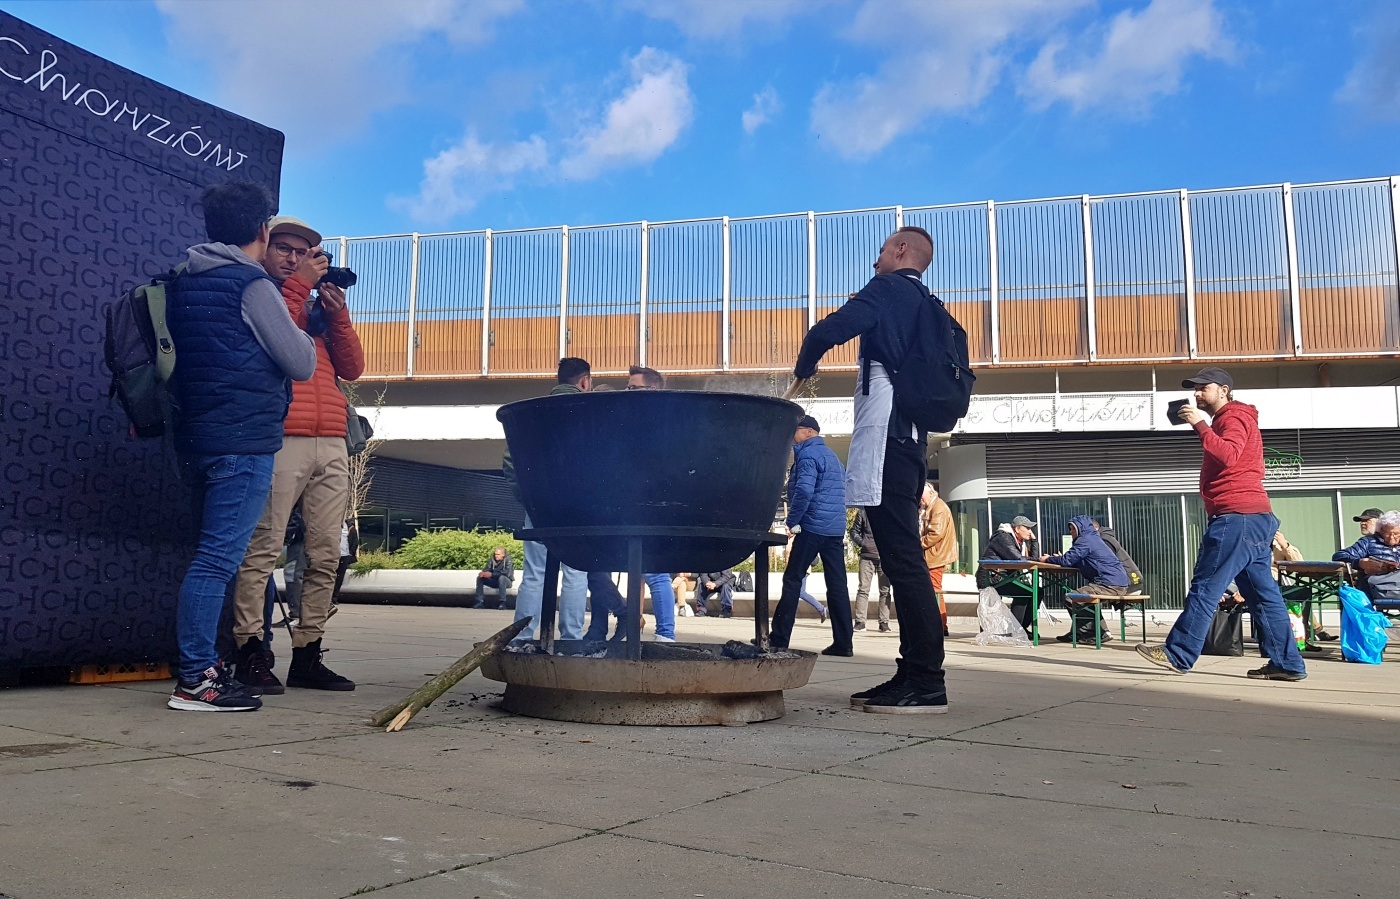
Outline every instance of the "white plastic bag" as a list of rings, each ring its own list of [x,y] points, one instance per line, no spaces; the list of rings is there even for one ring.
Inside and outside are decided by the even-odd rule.
[[[980,589],[977,613],[980,632],[973,638],[973,642],[979,645],[1031,646],[1030,641],[1024,629],[1010,612],[999,593],[990,587]]]

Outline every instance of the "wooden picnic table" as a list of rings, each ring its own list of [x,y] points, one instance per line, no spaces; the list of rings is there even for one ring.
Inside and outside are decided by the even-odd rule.
[[[1027,586],[1031,597],[1031,635],[1033,645],[1039,645],[1039,609],[1043,575],[1061,576],[1078,575],[1078,569],[1027,559],[1022,561],[1006,560],[979,560],[978,567],[992,573],[991,586],[995,588],[1013,582]]]

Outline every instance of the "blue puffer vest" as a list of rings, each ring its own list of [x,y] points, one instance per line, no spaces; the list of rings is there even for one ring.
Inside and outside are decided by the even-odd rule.
[[[184,274],[173,283],[169,292],[168,325],[177,350],[177,362],[172,382],[180,410],[173,438],[177,451],[203,455],[274,454],[281,448],[284,422],[291,397],[290,380],[263,349],[241,315],[243,290],[259,277],[271,280],[260,267],[231,263],[197,274]]]

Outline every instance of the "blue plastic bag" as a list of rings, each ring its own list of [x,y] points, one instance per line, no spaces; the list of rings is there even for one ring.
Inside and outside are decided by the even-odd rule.
[[[1345,584],[1340,586],[1341,610],[1341,625],[1340,644],[1343,658],[1348,661],[1369,664],[1380,664],[1388,641],[1386,630],[1388,622],[1385,616],[1374,608],[1366,595],[1358,589]]]

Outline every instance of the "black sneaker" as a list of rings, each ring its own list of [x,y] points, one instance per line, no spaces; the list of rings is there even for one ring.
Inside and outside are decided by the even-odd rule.
[[[862,631],[866,629],[866,624],[862,621],[858,621],[853,623],[853,631]]]
[[[244,686],[232,680],[218,667],[212,667],[204,671],[201,681],[189,683],[179,680],[167,703],[168,708],[178,710],[222,712],[253,711],[261,708],[261,700],[251,695]]]
[[[1302,681],[1307,677],[1306,673],[1299,674],[1290,672],[1275,666],[1271,661],[1260,668],[1247,671],[1247,677],[1253,679],[1262,679],[1292,682]]]
[[[894,677],[887,681],[869,689],[851,694],[849,698],[851,707],[857,709],[863,708],[868,700],[884,692],[903,685],[904,679],[902,674],[897,673]]]
[[[903,684],[868,699],[863,706],[865,712],[891,714],[941,714],[947,712],[948,703],[946,690],[929,691],[911,684]]]
[[[285,693],[285,687],[272,670],[269,655],[259,638],[251,637],[238,651],[234,671],[234,679],[246,687],[254,695],[279,695]]]
[[[820,655],[844,657],[853,657],[853,649],[849,647],[840,647],[834,644],[820,651]]]
[[[879,627],[879,632],[890,632],[891,630],[890,624],[887,622],[880,622]]]
[[[290,687],[336,691],[353,691],[356,687],[354,682],[335,673],[322,663],[323,652],[320,639],[301,647],[294,647],[286,685]]]

